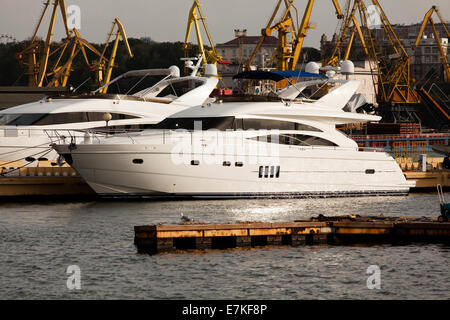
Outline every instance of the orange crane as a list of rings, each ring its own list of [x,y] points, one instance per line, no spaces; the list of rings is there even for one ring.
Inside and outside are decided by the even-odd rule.
[[[434,5],[425,15],[418,35],[415,42],[411,48],[415,51],[425,31],[427,24],[429,23],[432,29],[435,41],[439,50],[440,56],[444,69],[444,77],[446,82],[450,82],[450,66],[448,61],[447,56],[442,46],[440,38],[435,25],[434,21],[432,17],[433,13],[437,13],[436,14],[442,25],[447,34],[447,38],[450,38],[450,33],[446,26],[446,25],[439,12],[439,9]]]

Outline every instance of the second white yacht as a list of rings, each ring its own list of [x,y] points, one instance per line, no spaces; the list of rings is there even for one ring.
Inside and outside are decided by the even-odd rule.
[[[200,60],[189,76],[180,77],[180,69],[175,66],[165,69],[150,69],[130,71],[114,79],[105,86],[109,86],[124,78],[136,77],[140,79],[150,76],[166,76],[151,87],[132,94],[101,94],[97,93],[101,88],[90,94],[76,94],[45,98],[39,101],[14,107],[0,111],[0,161],[9,162],[24,160],[30,166],[36,165],[39,160],[56,160],[58,154],[50,147],[50,143],[56,139],[64,139],[72,135],[84,136],[84,132],[74,133],[74,130],[94,129],[107,128],[107,130],[114,129],[135,130],[145,124],[156,124],[168,116],[193,106],[199,105],[209,100],[209,96],[218,83],[217,73],[214,66],[207,65],[206,77],[199,77],[194,74],[200,66]],[[171,89],[183,83],[186,88],[189,84],[191,90],[178,95],[168,94],[166,88]],[[57,136],[52,135],[56,129],[61,133]]]

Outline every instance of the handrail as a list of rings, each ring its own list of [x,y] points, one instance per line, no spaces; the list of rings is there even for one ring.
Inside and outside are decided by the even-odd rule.
[[[437,184],[437,191],[439,199],[441,205],[446,203],[444,198],[442,186],[439,184]]]
[[[181,131],[164,129],[156,130],[152,132],[136,129],[134,130],[130,129],[129,131],[120,130],[115,136],[125,137],[129,139],[132,144],[139,144],[135,139],[137,135],[132,134],[143,133],[147,137],[156,136],[160,136],[161,140],[161,144],[165,145],[171,143],[170,137],[180,133]],[[54,136],[58,136],[58,141],[67,138],[60,135],[61,131],[67,132],[72,142],[76,144],[78,138],[84,139],[86,133],[89,133],[92,138],[97,140],[97,144],[101,144],[101,138],[113,135],[114,130],[107,132],[99,132],[91,129],[79,130],[69,130],[53,129],[47,131],[53,131],[55,132]],[[279,136],[285,136],[300,141],[308,145],[284,145],[290,148],[301,148],[329,150],[354,151],[358,150],[362,152],[385,152],[384,148],[368,147],[348,147],[330,146],[310,145],[305,142],[294,137],[279,134]],[[183,130],[181,133],[189,134],[190,138],[189,140],[191,145],[195,144],[194,137],[194,133],[198,132],[194,130]],[[236,135],[236,138],[239,138],[243,141],[252,140],[251,137],[245,136],[240,137]],[[219,132],[227,132],[225,131],[218,131],[214,133],[219,135]],[[51,135],[47,132],[49,136]],[[204,132],[206,131],[199,131]]]
[[[430,87],[428,91],[428,94],[430,94],[430,93],[433,88],[437,88],[441,94],[445,97],[446,100],[450,100],[446,93],[435,83],[433,82]]]

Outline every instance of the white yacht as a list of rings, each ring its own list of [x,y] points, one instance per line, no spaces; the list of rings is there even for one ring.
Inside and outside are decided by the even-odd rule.
[[[39,160],[53,160],[57,159],[57,154],[50,146],[51,141],[55,142],[55,136],[50,136],[54,130],[79,130],[100,128],[133,130],[145,124],[157,123],[172,114],[193,106],[200,105],[209,99],[211,93],[217,85],[218,79],[213,66],[208,65],[208,76],[202,77],[195,76],[195,72],[188,76],[180,77],[179,67],[173,66],[167,69],[150,69],[130,71],[114,79],[106,85],[89,94],[72,94],[46,98],[39,101],[14,107],[0,111],[0,161],[7,162],[23,160],[30,166],[36,165]],[[103,88],[115,84],[121,79],[133,77],[143,78],[156,75],[165,77],[153,86],[132,94],[101,94],[97,93]],[[190,86],[191,90],[186,92],[179,92],[175,95],[171,89],[182,84]],[[57,137],[64,138],[75,133],[63,133]],[[195,70],[201,67],[199,63],[191,68]],[[77,134],[83,136],[84,131]]]
[[[209,198],[334,196],[375,195],[405,195],[414,184],[406,181],[405,177],[394,159],[383,151],[373,149],[363,150],[352,140],[336,129],[337,124],[378,121],[380,117],[366,114],[347,112],[343,110],[359,85],[359,81],[350,81],[316,101],[289,101],[248,103],[219,103],[205,104],[182,111],[167,118],[151,129],[136,133],[92,139],[90,144],[74,141],[70,144],[54,144],[53,146],[99,195],[112,196],[188,197]]]

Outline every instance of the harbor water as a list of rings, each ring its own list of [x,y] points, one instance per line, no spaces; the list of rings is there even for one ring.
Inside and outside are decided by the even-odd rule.
[[[307,218],[321,214],[328,216],[349,214],[397,216],[438,216],[439,204],[436,194],[414,194],[406,197],[369,197],[314,199],[281,199],[186,201],[112,201],[70,202],[0,203],[0,299],[287,299],[422,299],[429,300],[450,298],[450,278],[448,274],[450,262],[450,244],[430,244],[341,246],[322,245],[293,247],[287,246],[244,249],[189,251],[154,255],[138,254],[133,242],[135,225],[156,224],[180,224],[180,213],[198,222],[221,223],[244,221],[281,222]],[[379,267],[379,288],[370,287],[368,283],[370,266]],[[70,287],[68,279],[72,276],[70,265],[79,269],[79,287]]]

